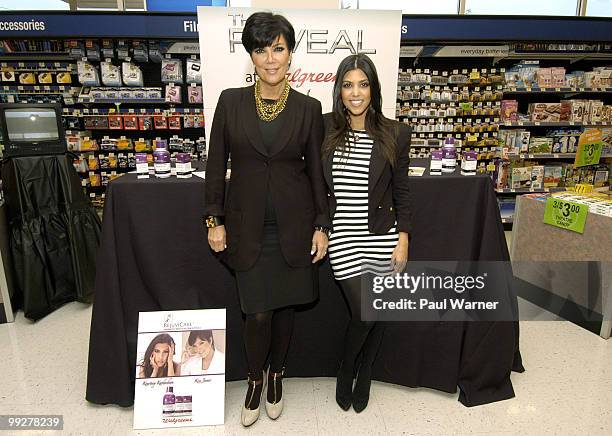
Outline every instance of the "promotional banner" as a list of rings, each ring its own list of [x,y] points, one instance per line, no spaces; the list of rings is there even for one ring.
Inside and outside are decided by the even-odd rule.
[[[324,113],[331,111],[333,86],[338,65],[342,59],[351,54],[364,53],[371,57],[376,66],[381,83],[384,114],[391,119],[395,119],[400,33],[402,16],[401,11],[333,10],[275,9],[271,12],[282,14],[293,24],[296,37],[296,45],[288,75],[291,86],[297,91],[320,99]],[[200,51],[201,49],[204,104],[207,138],[210,130],[215,108],[220,94],[224,89],[248,86],[254,83],[255,77],[253,64],[250,57],[241,44],[242,29],[247,18],[259,9],[249,8],[231,8],[199,7],[198,12]]]
[[[226,319],[225,309],[202,310],[139,312],[137,355],[135,374],[134,429],[167,428],[223,424],[224,420]]]

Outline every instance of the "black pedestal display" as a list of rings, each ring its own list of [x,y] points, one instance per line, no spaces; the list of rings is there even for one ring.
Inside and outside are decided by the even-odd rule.
[[[2,172],[9,227],[9,238],[15,276],[15,294],[12,299],[14,309],[22,308],[26,317],[36,321],[66,303],[74,300],[86,303],[92,303],[94,293],[95,259],[100,237],[101,224],[98,216],[84,193],[69,156],[65,155],[50,155],[11,158],[3,162]]]

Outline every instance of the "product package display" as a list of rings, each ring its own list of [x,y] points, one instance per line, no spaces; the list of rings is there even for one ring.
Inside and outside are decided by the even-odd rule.
[[[168,117],[168,128],[171,130],[180,130],[182,126],[181,125],[181,118],[183,118],[179,115],[173,115]]]
[[[186,64],[186,83],[191,83],[200,84],[202,83],[201,68],[201,64],[199,59],[187,59]]]
[[[182,84],[183,80],[182,61],[178,59],[163,59],[161,65],[161,81],[165,83],[175,83]]]
[[[129,61],[130,57],[130,46],[128,41],[122,40],[118,40],[116,46],[116,50],[117,58],[121,60]]]
[[[440,150],[436,150],[431,152],[430,173],[430,175],[441,175],[442,173],[442,166],[443,152]]]
[[[538,165],[531,167],[531,181],[530,188],[536,190],[544,188],[544,174],[545,170],[544,166]]]
[[[155,144],[155,149],[153,153],[154,159],[154,166],[155,176],[158,178],[167,178],[171,176],[171,171],[170,154],[168,150],[166,141],[158,140]]]
[[[68,49],[70,57],[74,59],[81,59],[86,57],[85,45],[82,41],[74,40],[69,40],[65,42]]]
[[[123,121],[124,129],[127,130],[138,130],[138,117],[135,115],[124,115],[123,117]]]
[[[176,174],[178,178],[188,178],[192,176],[191,159],[191,155],[188,153],[177,153],[176,158]]]
[[[144,41],[133,40],[132,43],[132,55],[134,60],[138,62],[148,62],[149,59],[147,43]]]
[[[121,78],[121,72],[119,67],[114,65],[109,62],[101,62],[101,68],[102,84],[106,86],[113,86],[118,87],[122,85]]]
[[[106,58],[111,59],[115,57],[114,44],[113,40],[107,39],[103,39],[102,42],[101,50],[103,58]]]
[[[531,121],[538,122],[560,122],[561,107],[560,103],[531,103],[529,106],[529,112],[531,116]]]
[[[165,90],[165,98],[166,102],[171,103],[181,103],[182,99],[181,98],[181,87],[176,85],[171,84],[167,84]]]
[[[135,87],[144,87],[143,75],[141,70],[139,66],[133,63],[129,62],[122,62],[122,76],[123,82],[126,86]]]
[[[561,183],[563,172],[563,166],[544,166],[544,180],[543,184],[544,188],[558,187]]]
[[[148,151],[152,151],[152,147],[150,141],[141,138],[141,139],[135,141],[134,144],[134,151],[138,153],[143,153]]]
[[[444,140],[444,144],[442,150],[442,173],[452,173],[455,171],[457,162],[457,150],[456,150],[454,138],[449,137]]]
[[[154,128],[159,130],[160,129],[166,129],[168,128],[167,119],[165,116],[155,116],[153,117],[154,121]]]
[[[148,179],[149,177],[148,163],[147,158],[147,154],[143,153],[136,153],[135,157],[136,163],[137,179]]]
[[[514,100],[503,100],[501,103],[501,121],[517,121],[518,117],[518,101]]]
[[[15,82],[16,80],[16,76],[14,71],[10,70],[0,71],[0,80],[3,82]]]
[[[36,77],[34,73],[23,73],[19,74],[19,82],[20,84],[31,85],[36,84]]]
[[[91,61],[100,61],[101,57],[100,48],[99,44],[94,40],[86,40],[85,45],[86,52],[87,56],[87,59]]]
[[[547,137],[531,137],[529,142],[529,146],[528,150],[530,154],[547,153],[552,153],[553,138]]]
[[[138,119],[139,130],[153,130],[153,118],[154,117],[145,115],[143,116],[139,116]]]
[[[83,61],[78,61],[77,64],[78,79],[80,83],[84,86],[99,86],[100,82],[99,75],[97,70],[91,63]]]
[[[119,130],[123,129],[123,117],[120,115],[109,115],[108,125],[109,129],[114,130]]]
[[[467,176],[476,174],[477,165],[478,161],[478,153],[471,151],[467,151],[462,153],[461,167],[461,175],[465,175]]]
[[[53,82],[53,74],[49,72],[41,72],[43,73],[38,73],[38,83],[43,84],[52,84]]]
[[[532,167],[512,167],[511,178],[512,182],[511,187],[513,189],[517,189],[530,188],[531,182],[531,175]]]
[[[188,96],[188,103],[192,104],[196,104],[204,102],[203,101],[203,96],[202,87],[200,86],[190,86],[187,88]]]

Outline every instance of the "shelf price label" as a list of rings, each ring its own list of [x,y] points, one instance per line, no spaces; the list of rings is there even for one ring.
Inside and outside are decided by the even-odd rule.
[[[574,163],[575,168],[598,164],[600,160],[603,145],[602,144],[602,131],[599,129],[594,129],[586,129],[580,136],[577,149],[576,156]]]
[[[549,197],[546,202],[544,217],[544,223],[564,229],[583,234],[588,212],[588,206],[581,204],[563,200],[553,197]]]

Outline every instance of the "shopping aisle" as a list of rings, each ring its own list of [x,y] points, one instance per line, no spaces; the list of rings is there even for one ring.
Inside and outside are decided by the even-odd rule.
[[[608,406],[612,389],[612,372],[608,369],[612,357],[612,344],[566,321],[532,321],[521,323],[521,349],[527,371],[522,374],[512,373],[512,379],[517,397],[507,401],[468,409],[456,401],[457,396],[426,389],[414,389],[374,382],[372,403],[361,415],[341,411],[334,402],[334,380],[327,378],[305,379],[288,379],[286,383],[286,410],[276,423],[268,419],[264,411],[259,421],[249,430],[243,429],[239,422],[239,409],[247,385],[243,382],[227,383],[226,422],[224,426],[205,428],[205,434],[236,434],[248,431],[253,434],[347,435],[408,434],[420,435],[485,434],[609,434],[612,412]],[[113,406],[98,406],[87,403],[84,398],[86,378],[88,343],[91,309],[78,303],[71,303],[35,324],[30,322],[20,313],[13,325],[0,325],[0,347],[8,356],[4,361],[3,384],[0,394],[0,414],[63,414],[65,419],[64,434],[127,434],[131,432],[132,410]],[[141,431],[140,434],[204,434],[200,429]],[[527,303],[521,302],[523,311],[535,309]],[[542,314],[538,319],[552,319],[549,315]]]

